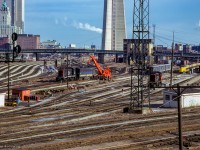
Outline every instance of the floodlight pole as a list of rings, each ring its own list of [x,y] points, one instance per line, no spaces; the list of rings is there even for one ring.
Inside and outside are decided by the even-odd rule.
[[[173,77],[173,68],[174,54],[174,31],[173,33],[173,37],[172,50],[172,54],[171,58],[172,56],[171,61],[171,66],[170,79],[170,86],[172,86],[173,82],[172,75]]]

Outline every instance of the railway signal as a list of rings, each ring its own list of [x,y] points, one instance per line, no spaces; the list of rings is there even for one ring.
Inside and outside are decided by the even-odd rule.
[[[18,37],[17,33],[13,33],[12,36],[13,50],[13,63],[15,59],[21,51],[21,49],[20,45],[16,45],[15,47],[15,42],[17,41]]]
[[[16,58],[21,51],[21,49],[20,45],[16,45],[18,46],[13,47],[13,58]]]

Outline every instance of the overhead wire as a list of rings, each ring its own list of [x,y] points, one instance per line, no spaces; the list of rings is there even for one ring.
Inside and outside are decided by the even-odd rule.
[[[178,35],[185,35],[183,36],[188,35],[189,35],[193,37],[196,36],[199,40],[200,36],[200,35],[194,35],[194,34],[183,31],[178,30],[180,31],[176,30],[172,30],[160,27],[158,27],[157,26],[156,31],[162,32],[162,36],[163,35],[163,31],[166,32],[173,34],[172,33],[174,32],[177,40],[178,38],[179,40],[175,42],[186,41],[182,39],[179,38],[181,37]],[[199,45],[199,41],[194,40],[196,41],[188,39],[187,41],[189,42],[183,42],[181,43],[188,44],[192,44],[196,43],[197,44],[198,43]],[[176,36],[177,35],[179,36]]]

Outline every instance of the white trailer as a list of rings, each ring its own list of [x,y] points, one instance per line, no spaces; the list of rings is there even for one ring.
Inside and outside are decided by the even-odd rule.
[[[0,107],[4,107],[5,105],[5,97],[6,93],[0,93]]]
[[[182,108],[192,107],[199,106],[200,106],[200,93],[186,93],[181,95],[181,102]],[[163,92],[164,101],[163,99],[163,106],[169,108],[176,108],[178,107],[177,98],[177,94],[173,91],[167,91],[169,90]]]
[[[189,107],[200,106],[200,93],[191,93],[189,94],[182,94],[181,99],[182,103],[182,107],[184,108]]]

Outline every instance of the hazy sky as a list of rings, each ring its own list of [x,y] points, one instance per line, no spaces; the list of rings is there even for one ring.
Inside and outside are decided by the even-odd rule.
[[[75,44],[79,47],[89,46],[94,43],[99,49],[101,45],[101,34],[103,22],[103,12],[104,0],[25,0],[25,32],[32,34],[37,34],[41,35],[41,41],[50,40],[56,40],[61,43],[62,46],[67,46],[71,43]],[[150,0],[150,27],[154,24],[156,25],[156,44],[161,44],[170,46],[172,39],[172,32],[175,31],[175,40],[181,43],[200,44],[200,8],[200,0]],[[124,0],[125,2],[126,23],[127,33],[128,38],[132,37],[133,0]],[[152,27],[151,32],[150,36],[152,36]]]

